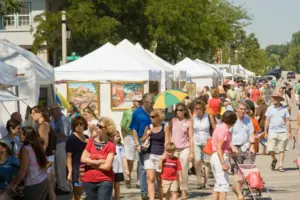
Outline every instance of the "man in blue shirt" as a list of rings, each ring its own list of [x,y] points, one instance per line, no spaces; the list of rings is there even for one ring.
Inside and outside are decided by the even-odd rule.
[[[237,120],[231,131],[232,133],[232,146],[233,144],[232,151],[238,153],[232,158],[235,160],[240,164],[251,164],[253,163],[253,159],[254,153],[250,151],[250,145],[252,145],[250,142],[250,137],[255,137],[254,132],[254,128],[251,120],[249,117],[245,116],[246,112],[249,108],[248,104],[244,102],[240,102],[237,106],[236,110],[237,114]],[[244,182],[240,177],[238,173],[238,169],[236,165],[235,170],[235,174],[236,186],[233,187],[233,191],[235,192],[238,198],[238,199],[242,199],[243,195],[242,194],[241,189],[244,183]]]
[[[148,190],[146,172],[144,168],[144,160],[143,155],[141,152],[141,141],[140,139],[144,134],[145,129],[151,124],[151,122],[149,114],[152,110],[153,109],[154,97],[151,93],[146,93],[143,97],[142,102],[142,106],[141,106],[135,110],[132,116],[132,120],[130,126],[136,147],[136,148],[139,153],[139,173],[141,194],[142,200],[147,200],[148,198]]]
[[[275,105],[271,105],[267,110],[265,116],[266,116],[265,129],[265,134],[268,139],[268,143],[267,148],[272,158],[271,169],[274,171],[277,163],[277,160],[275,156],[275,152],[276,146],[279,153],[279,166],[278,170],[281,172],[285,171],[283,167],[284,153],[286,149],[288,143],[288,139],[292,139],[290,120],[290,115],[287,106],[283,106],[281,103],[284,99],[280,93],[275,92],[272,97]]]

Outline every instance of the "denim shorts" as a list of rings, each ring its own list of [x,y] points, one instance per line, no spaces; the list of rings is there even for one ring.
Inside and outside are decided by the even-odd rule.
[[[83,182],[79,181],[75,181],[74,183],[73,181],[73,186],[78,187],[82,187],[83,186]]]

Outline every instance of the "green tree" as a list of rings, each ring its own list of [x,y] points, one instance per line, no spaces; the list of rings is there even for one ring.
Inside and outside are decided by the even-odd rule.
[[[5,14],[15,13],[19,12],[22,6],[22,2],[19,0],[1,0],[0,3],[0,16],[7,15]]]
[[[288,54],[283,60],[282,62],[285,70],[296,71],[300,68],[300,45],[296,45],[298,46],[293,46],[289,49]]]
[[[145,0],[141,1],[125,0],[72,0],[64,7],[67,12],[68,25],[72,32],[71,38],[68,42],[68,51],[84,55],[98,48],[107,42],[115,44],[126,38],[133,42],[139,42],[146,48],[150,48],[153,44],[157,44],[157,54],[170,62],[175,62],[184,57],[199,58],[206,61],[212,61],[213,56],[217,48],[225,46],[229,40],[233,37],[235,31],[244,27],[249,19],[246,12],[240,7],[235,7],[224,0],[188,0],[184,1],[180,0]],[[34,51],[39,51],[47,42],[47,47],[52,53],[61,48],[61,14],[57,12],[55,13],[44,13],[34,19],[38,24],[35,35],[34,47]]]

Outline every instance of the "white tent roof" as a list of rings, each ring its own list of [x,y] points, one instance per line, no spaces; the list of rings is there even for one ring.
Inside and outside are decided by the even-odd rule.
[[[0,61],[0,85],[2,84],[6,86],[14,86],[19,84],[18,78],[17,75],[17,68],[10,66],[9,66],[5,64]]]
[[[198,77],[213,77],[214,75],[214,73],[210,70],[205,68],[201,68],[201,66],[197,63],[189,58],[185,58],[185,59],[175,65],[175,69],[176,68],[183,70],[186,70],[189,75],[193,78]]]
[[[56,80],[95,80],[99,81],[114,80],[126,80],[130,81],[137,80],[160,80],[160,71],[154,70],[147,65],[143,65],[127,56],[127,55],[119,50],[117,50],[115,46],[110,43],[107,43],[98,49],[90,53],[79,59],[65,65],[55,68],[55,75]]]
[[[35,78],[37,85],[46,85],[54,83],[54,71],[53,67],[39,57],[32,53],[6,40],[0,40],[0,61],[6,64],[16,67],[18,70],[18,72],[20,83],[27,82],[32,79]]]
[[[0,90],[0,102],[10,101],[14,101],[25,100],[25,98],[20,98],[16,96],[15,96],[7,91],[3,90]]]
[[[255,73],[250,71],[246,69],[245,68],[246,75],[249,77],[255,77],[256,74]]]
[[[222,77],[223,75],[222,71],[218,69],[218,68],[214,66],[199,59],[197,59],[193,60],[204,68],[208,69],[214,72],[215,76],[218,77]]]

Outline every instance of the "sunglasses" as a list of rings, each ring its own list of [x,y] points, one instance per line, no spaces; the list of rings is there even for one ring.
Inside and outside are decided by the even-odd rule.
[[[180,111],[178,112],[183,112],[185,110],[181,109],[176,109],[176,112]]]
[[[154,116],[150,116],[151,119],[153,119],[157,117],[153,115]]]
[[[100,129],[104,129],[105,127],[99,124],[97,124],[97,127]]]
[[[195,110],[200,110],[200,108],[195,108]]]

